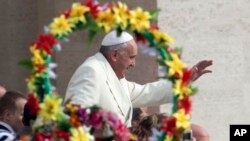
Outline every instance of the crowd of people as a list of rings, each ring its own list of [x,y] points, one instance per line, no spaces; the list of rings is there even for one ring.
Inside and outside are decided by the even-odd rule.
[[[117,31],[112,31],[105,36],[101,44],[100,51],[93,56],[88,58],[74,73],[68,85],[64,99],[65,103],[69,101],[73,104],[79,105],[82,107],[89,107],[95,105],[99,105],[104,109],[115,113],[123,122],[127,127],[131,127],[132,132],[138,135],[141,140],[146,140],[151,134],[151,127],[157,128],[161,118],[167,115],[159,114],[147,115],[147,113],[133,108],[153,106],[171,102],[172,92],[172,87],[171,83],[164,80],[149,83],[142,85],[126,80],[125,74],[130,68],[134,67],[136,63],[135,59],[137,55],[137,46],[133,37],[128,32],[122,32],[120,36],[117,36]],[[18,137],[19,129],[23,129],[22,118],[25,104],[27,100],[25,96],[15,91],[6,91],[5,87],[0,87],[0,141],[7,141],[14,140]],[[204,74],[212,71],[205,69],[212,64],[212,60],[202,60],[192,67],[192,80],[194,81]],[[197,125],[192,125],[192,129],[194,137],[193,140],[202,141],[208,141],[209,137],[206,131]]]

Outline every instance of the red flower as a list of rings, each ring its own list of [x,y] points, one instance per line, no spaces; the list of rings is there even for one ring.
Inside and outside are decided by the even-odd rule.
[[[43,133],[39,133],[35,134],[35,135],[33,139],[35,141],[53,141],[53,139],[51,135],[52,134],[46,135]]]
[[[138,42],[142,42],[140,43],[146,44],[147,40],[145,39],[143,35],[139,34],[136,35],[136,41]]]
[[[60,130],[56,130],[56,137],[59,139],[63,139],[63,141],[69,141],[69,132],[62,131]]]
[[[70,8],[69,10],[67,10],[63,13],[66,19],[70,16],[71,10]]]
[[[44,141],[45,139],[44,135],[42,134],[44,133],[39,133],[35,134],[35,135],[33,139],[35,141]]]
[[[45,66],[43,65],[35,65],[35,70],[39,73],[44,71],[45,70]]]
[[[191,76],[192,74],[190,70],[186,68],[185,68],[183,72],[183,75],[182,80],[184,84],[190,83],[188,82],[191,80]]]
[[[27,104],[29,108],[29,115],[37,115],[39,110],[39,102],[37,98],[37,97],[32,94],[30,94],[29,93],[28,98]]]
[[[164,124],[161,128],[161,130],[162,130],[168,134],[169,135],[175,135],[177,132],[176,127],[175,129],[176,125],[176,118],[175,117],[171,117],[167,118],[168,117],[164,117],[163,120]]]
[[[159,27],[156,25],[150,25],[152,26],[148,29],[151,31],[155,30],[159,30]]]
[[[37,48],[42,49],[46,52],[46,53],[51,55],[52,54],[51,49],[53,46],[54,45],[58,42],[57,41],[53,35],[49,34],[40,34],[38,37]]]
[[[29,94],[28,96],[28,100],[24,107],[24,109],[22,121],[25,126],[30,126],[30,123],[31,121],[36,119],[39,109],[39,102],[37,98],[37,96],[36,98],[33,94]]]
[[[101,8],[99,4],[98,3],[94,3],[96,2],[92,0],[88,0],[84,3],[81,3],[84,5],[90,8],[90,10],[91,14],[95,17],[97,17],[98,12],[102,9]]]
[[[178,102],[178,105],[179,107],[184,109],[186,114],[189,114],[191,111],[192,103],[189,97],[187,96],[186,95],[183,99]]]

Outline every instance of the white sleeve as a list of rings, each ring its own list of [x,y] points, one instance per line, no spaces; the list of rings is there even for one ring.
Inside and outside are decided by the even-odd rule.
[[[66,92],[64,103],[70,101],[71,103],[80,105],[83,107],[89,107],[99,103],[100,93],[101,80],[100,75],[98,75],[98,71],[89,66],[81,66],[80,68],[76,70],[69,83]]]
[[[156,106],[167,103],[171,102],[172,100],[173,95],[172,94],[172,83],[166,80],[160,80],[155,82],[144,84],[146,85],[141,85],[133,82],[129,82],[128,80],[128,88],[130,92],[131,101],[134,108],[135,107],[154,106]]]

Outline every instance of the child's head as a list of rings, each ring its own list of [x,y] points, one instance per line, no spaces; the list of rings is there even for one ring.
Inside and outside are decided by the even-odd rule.
[[[152,133],[151,129],[154,128],[158,129],[161,125],[162,124],[162,120],[161,120],[164,115],[162,114],[151,114],[153,115],[146,116],[143,118],[142,119],[139,123],[134,132],[138,137],[138,138],[142,140],[146,140],[148,137],[152,135]]]
[[[13,130],[17,132],[19,128],[23,127],[22,120],[24,108],[24,106],[27,101],[26,97],[23,95],[15,91],[7,91],[4,96],[0,99],[0,120],[10,125],[13,129]]]

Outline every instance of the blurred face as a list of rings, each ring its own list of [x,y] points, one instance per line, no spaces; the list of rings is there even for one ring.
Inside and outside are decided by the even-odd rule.
[[[127,42],[127,47],[124,47],[118,50],[117,49],[117,53],[114,64],[113,63],[113,68],[118,78],[120,79],[124,78],[127,71],[131,68],[135,66],[136,62],[135,60],[137,55],[137,46],[134,40]]]
[[[1,97],[6,93],[6,89],[2,86],[0,84],[0,97]]]
[[[22,119],[23,117],[24,106],[27,101],[26,99],[20,98],[18,100],[17,98],[16,105],[16,109],[14,113],[12,113],[9,120],[10,120],[9,123],[16,132],[19,131],[17,130],[23,127]]]

